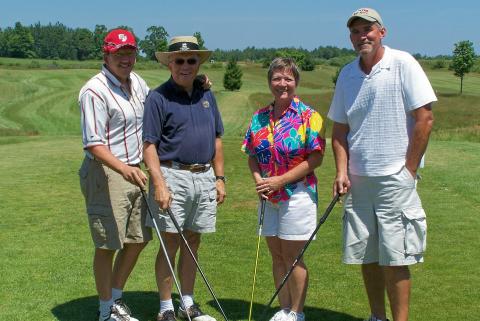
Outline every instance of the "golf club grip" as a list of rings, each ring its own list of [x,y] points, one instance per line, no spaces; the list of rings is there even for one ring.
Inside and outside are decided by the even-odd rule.
[[[302,249],[284,278],[265,308],[261,320],[266,312],[273,302],[285,284],[287,280],[291,274],[297,263],[300,261],[309,245],[317,233],[321,226],[326,220],[332,210],[339,199],[340,195],[336,194],[332,200],[319,221],[317,226]]]
[[[262,198],[261,203],[261,208],[259,224],[260,228],[260,230],[263,225],[264,218],[265,214],[266,200]]]
[[[151,218],[162,249],[168,266],[172,275],[174,282],[180,297],[182,303],[185,308],[186,306],[183,298],[183,294],[179,285],[177,278],[176,278],[174,270],[169,257],[162,237],[159,230],[157,223],[149,205],[147,196],[146,195],[145,191],[141,187],[141,192],[148,212]],[[189,314],[187,312],[187,317],[189,321],[192,321]]]
[[[170,208],[167,208],[166,210],[169,216],[182,239],[196,266],[202,278],[218,307],[221,313],[225,320],[225,321],[229,321],[226,315],[215,294],[206,277],[198,262],[181,229]]]

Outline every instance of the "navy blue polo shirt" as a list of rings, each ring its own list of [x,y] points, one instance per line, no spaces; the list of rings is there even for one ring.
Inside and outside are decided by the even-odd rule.
[[[171,79],[149,93],[144,105],[143,134],[143,141],[152,143],[156,145],[160,161],[172,160],[186,164],[207,164],[215,157],[215,139],[223,134],[223,125],[213,93],[209,90],[205,90],[195,81],[191,97]]]

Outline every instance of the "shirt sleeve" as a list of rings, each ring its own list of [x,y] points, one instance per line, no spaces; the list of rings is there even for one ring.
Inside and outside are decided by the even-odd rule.
[[[348,124],[348,119],[345,110],[345,105],[343,89],[342,85],[343,83],[343,72],[340,72],[336,85],[333,98],[330,107],[327,117],[335,122],[344,124]]]
[[[405,62],[402,67],[403,95],[406,110],[411,111],[421,107],[432,102],[437,101],[437,98],[427,76],[419,63],[415,59],[414,57],[408,54]]]
[[[320,151],[323,156],[325,149],[326,144],[325,135],[325,128],[323,119],[319,113],[314,111],[309,119],[306,130],[307,135],[306,142],[306,150],[308,154],[314,151]]]
[[[246,132],[244,140],[241,147],[241,151],[242,151],[248,155],[251,156],[255,156],[255,152],[253,148],[252,139],[252,134],[251,125],[250,125]]]
[[[214,109],[215,127],[215,131],[216,137],[220,137],[223,136],[224,132],[223,122],[220,114],[216,100],[213,94],[210,91],[210,98],[214,105]]]
[[[106,130],[109,116],[108,115],[108,110],[105,102],[101,96],[97,94],[94,90],[88,88],[80,95],[79,104],[81,115],[81,123],[83,147],[86,148],[98,145],[107,145],[107,134]]]
[[[163,130],[163,124],[164,116],[163,118],[162,100],[159,94],[155,91],[151,91],[147,97],[144,106],[143,129],[143,142],[148,142],[153,144],[158,145],[161,139],[161,134]]]

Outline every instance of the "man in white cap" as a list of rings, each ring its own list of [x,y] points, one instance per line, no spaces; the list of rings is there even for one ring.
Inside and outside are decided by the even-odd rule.
[[[337,172],[333,187],[333,193],[347,194],[344,203],[344,252],[343,261],[348,264],[361,264],[364,282],[371,310],[370,321],[386,320],[385,299],[385,289],[389,297],[393,321],[408,321],[410,285],[410,274],[408,266],[422,261],[426,245],[426,216],[415,187],[418,167],[426,148],[433,123],[431,104],[437,99],[426,75],[417,61],[408,53],[388,48],[381,43],[387,32],[378,12],[370,8],[362,8],[355,11],[348,19],[347,26],[350,31],[350,39],[359,57],[343,68],[339,75],[328,117],[334,121],[332,139]]]
[[[103,43],[104,63],[101,72],[91,78],[81,90],[79,96],[79,101],[83,142],[85,157],[79,173],[82,191],[85,199],[91,233],[95,248],[93,267],[97,291],[99,296],[99,321],[139,321],[130,316],[130,311],[122,300],[123,288],[135,264],[140,253],[152,236],[149,228],[145,227],[146,214],[140,188],[146,183],[147,178],[140,168],[142,157],[142,128],[143,104],[149,91],[145,81],[132,70],[136,61],[137,47],[134,35],[127,30],[115,29],[108,33]],[[114,265],[113,259],[117,252]]]
[[[171,38],[167,52],[157,52],[156,56],[159,62],[167,66],[171,73],[171,78],[150,93],[145,103],[144,126],[144,160],[150,175],[150,197],[154,199],[162,211],[170,208],[179,224],[196,257],[202,233],[215,232],[216,214],[216,206],[225,200],[225,184],[222,141],[223,125],[213,93],[204,89],[194,80],[201,64],[207,60],[212,51],[199,50],[197,38],[189,36]],[[180,247],[180,256],[177,269],[180,279],[183,299],[177,315],[181,318],[189,316],[194,321],[214,321],[215,319],[203,313],[195,303],[193,295],[196,272],[196,267],[186,247],[182,244],[180,236],[173,223],[167,215],[163,214],[156,217],[170,259],[173,263],[177,252]],[[173,280],[163,253],[160,248],[156,260],[156,277],[160,298],[160,310],[157,316],[158,321],[176,321],[171,294]]]

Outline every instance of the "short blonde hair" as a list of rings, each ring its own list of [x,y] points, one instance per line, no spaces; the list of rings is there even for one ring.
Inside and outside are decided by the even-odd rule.
[[[269,67],[268,74],[268,82],[270,85],[274,72],[280,70],[287,70],[291,72],[294,77],[296,84],[296,86],[298,86],[300,79],[300,75],[299,70],[293,58],[283,57],[279,57],[274,59],[271,63]]]

